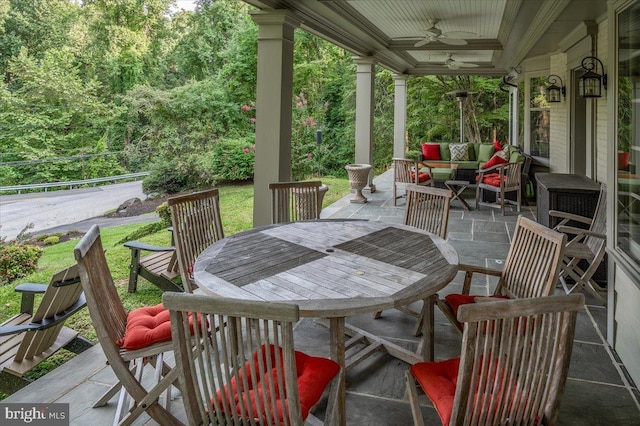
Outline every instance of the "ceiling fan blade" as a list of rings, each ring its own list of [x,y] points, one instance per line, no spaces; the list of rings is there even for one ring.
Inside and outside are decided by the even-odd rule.
[[[445,36],[449,38],[456,39],[470,39],[476,37],[476,34],[472,32],[460,31],[450,31],[452,32],[448,32],[444,33]]]
[[[462,39],[455,39],[442,37],[438,39],[441,42],[445,44],[452,45],[466,45],[467,43],[467,41]]]
[[[471,63],[467,63],[458,62],[455,64],[459,67],[468,68],[480,67],[479,66],[478,64]]]
[[[455,70],[460,68],[459,63],[451,62],[445,65],[447,67],[451,70]]]
[[[420,47],[425,45],[431,42],[432,41],[428,38],[425,38],[421,40],[414,44],[414,47]]]

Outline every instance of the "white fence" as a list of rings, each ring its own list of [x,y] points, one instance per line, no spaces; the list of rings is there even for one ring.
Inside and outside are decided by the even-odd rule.
[[[45,183],[20,185],[6,186],[0,186],[0,192],[17,191],[19,195],[22,190],[43,189],[47,193],[48,188],[61,187],[68,187],[68,189],[72,189],[74,187],[85,185],[94,185],[101,182],[108,182],[127,179],[135,179],[139,177],[143,177],[149,175],[149,172],[140,172],[136,173],[127,174],[82,180]]]

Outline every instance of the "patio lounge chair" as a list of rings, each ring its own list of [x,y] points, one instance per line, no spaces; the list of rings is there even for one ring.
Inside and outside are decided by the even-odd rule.
[[[461,294],[450,294],[443,298],[437,296],[436,304],[461,334],[464,326],[457,320],[457,309],[462,305],[485,300],[487,296],[470,295],[471,281],[475,273],[498,277],[498,282],[492,297],[507,298],[529,298],[547,296],[551,295],[557,282],[567,237],[563,234],[552,230],[525,217],[519,216],[516,225],[512,242],[502,270],[494,270],[483,267],[468,265],[460,265],[460,270],[465,271],[465,277]]]
[[[299,320],[299,307],[293,304],[230,299],[191,294],[164,293],[163,305],[170,310],[173,341],[185,409],[189,424],[252,425],[302,425],[328,386],[341,372],[340,366],[330,359],[310,356],[294,350],[293,324]],[[334,386],[329,398],[326,419],[331,418],[338,394]],[[211,324],[227,324],[212,330]],[[202,343],[193,347],[192,340]]]
[[[117,379],[117,383],[113,386],[94,404],[94,408],[106,405],[113,396],[120,392],[114,423],[120,425],[130,425],[145,411],[160,425],[179,425],[183,424],[164,407],[160,406],[160,395],[167,390],[165,402],[168,406],[170,398],[169,393],[172,384],[177,383],[177,370],[169,367],[164,361],[164,354],[172,350],[168,312],[160,306],[141,308],[127,313],[117,292],[105,257],[98,226],[94,225],[84,236],[74,249],[91,319],[104,354]],[[150,364],[155,367],[154,384],[142,383],[144,367]],[[133,400],[132,404],[126,403],[130,396]]]
[[[575,332],[577,311],[584,307],[584,295],[576,294],[501,301],[494,301],[462,306],[458,313],[458,321],[464,324],[464,328],[461,357],[437,362],[423,362],[414,364],[406,373],[408,393],[415,425],[424,425],[416,388],[416,381],[433,403],[443,425],[481,424],[486,425],[531,425],[538,424],[553,425],[557,423],[558,412],[567,377]]]
[[[502,215],[504,216],[505,203],[509,203],[514,204],[513,201],[506,199],[506,194],[510,192],[516,192],[516,199],[515,203],[519,213],[521,210],[522,199],[521,174],[522,163],[506,163],[497,165],[484,169],[479,169],[478,174],[476,188],[476,210],[481,205],[500,208]],[[486,203],[482,201],[483,191],[489,191],[495,193],[496,197],[496,203]]]
[[[174,238],[183,286],[186,292],[191,293],[197,288],[193,280],[193,266],[198,255],[207,247],[220,239],[224,238],[224,234],[220,214],[218,189],[211,189],[186,195],[171,197],[167,201],[171,210]]]
[[[128,291],[130,293],[135,293],[137,289],[138,276],[141,276],[164,291],[184,291],[175,281],[180,275],[175,247],[168,246],[168,247],[155,246],[137,241],[130,241],[123,244],[131,250],[131,258]],[[151,253],[141,258],[143,252],[151,252]]]
[[[73,265],[60,271],[53,275],[49,285],[29,283],[19,284],[14,290],[22,294],[20,313],[9,319],[0,325],[0,369],[2,373],[1,387],[4,392],[12,392],[28,383],[18,379],[28,372],[59,349],[73,341],[78,335],[77,331],[64,326],[66,320],[86,305],[80,282],[77,266]],[[35,294],[44,294],[34,314],[34,298]],[[90,345],[86,343],[79,346],[85,349]]]

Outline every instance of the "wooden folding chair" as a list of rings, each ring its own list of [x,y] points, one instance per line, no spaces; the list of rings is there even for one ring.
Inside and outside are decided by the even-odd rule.
[[[553,229],[571,236],[565,248],[563,261],[559,278],[567,294],[579,289],[583,289],[587,291],[603,304],[607,303],[599,293],[607,290],[596,283],[593,277],[604,258],[606,247],[606,184],[602,183],[596,209],[593,218],[589,218],[569,213],[553,210],[549,211],[549,216],[562,219]],[[588,225],[588,230],[567,225],[572,221]],[[568,283],[568,278],[574,283]]]
[[[397,205],[397,199],[406,195],[407,194],[398,195],[400,189],[405,189],[408,184],[425,185],[433,186],[434,182],[429,172],[421,172],[418,161],[400,158],[394,158],[393,161],[394,176],[393,193],[394,206]]]
[[[448,223],[450,204],[453,193],[451,190],[442,189],[428,186],[421,186],[413,184],[406,184],[406,195],[407,199],[404,220],[404,224],[418,228],[435,234],[444,239],[446,239]],[[412,335],[416,336],[421,333],[424,314],[424,307],[420,313],[406,307],[399,307],[397,309],[410,315],[417,317],[418,321]],[[382,312],[376,312],[373,318],[379,318]]]
[[[326,358],[313,357],[294,350],[293,324],[299,320],[298,305],[270,302],[263,302],[222,298],[193,294],[163,293],[163,304],[171,313],[173,343],[186,412],[189,424],[250,425],[302,425],[328,386],[342,369],[336,362]],[[338,397],[337,386],[332,387],[326,418],[331,418]],[[226,325],[214,328],[213,323]],[[192,341],[200,342],[194,348]]]
[[[322,202],[326,188],[322,191],[323,186],[321,181],[303,181],[299,182],[285,182],[269,183],[269,189],[271,193],[272,219],[271,223],[282,223],[306,220],[319,219],[322,208]]]
[[[219,192],[217,188],[180,196],[172,197],[167,200],[171,211],[175,245],[177,252],[179,268],[181,274],[183,286],[186,292],[191,293],[197,288],[193,280],[193,266],[198,255],[210,245],[224,237],[219,204]]]
[[[520,215],[517,221],[514,234],[509,251],[502,270],[497,270],[469,265],[460,265],[460,270],[465,271],[465,278],[461,294],[450,294],[443,298],[437,296],[436,304],[461,334],[464,328],[461,323],[457,321],[457,311],[460,306],[486,299],[488,295],[469,295],[471,283],[474,273],[498,277],[498,283],[492,297],[509,298],[529,298],[547,296],[552,294],[560,269],[567,237],[563,234],[552,230]]]
[[[577,312],[584,307],[584,296],[580,294],[486,302],[463,306],[459,310],[457,319],[464,327],[461,357],[437,362],[425,362],[414,364],[406,374],[408,391],[415,426],[424,425],[418,401],[416,382],[432,401],[443,425],[553,425],[557,423],[558,412],[567,377],[574,338]]]
[[[49,285],[29,283],[18,284],[14,290],[22,294],[20,313],[9,319],[0,325],[0,370],[3,374],[2,388],[6,391],[24,386],[27,382],[22,383],[19,379],[4,376],[9,374],[20,378],[59,349],[74,340],[78,335],[77,331],[64,326],[66,320],[84,307],[86,304],[76,264],[53,274]],[[35,294],[44,294],[34,314],[34,298]],[[85,348],[90,345],[82,344]]]
[[[130,425],[144,412],[148,413],[155,421],[162,425],[181,425],[182,423],[164,407],[159,405],[159,398],[163,392],[167,391],[165,402],[168,406],[170,398],[169,392],[172,384],[177,383],[177,370],[169,367],[164,360],[164,354],[172,349],[168,312],[160,305],[148,308],[141,308],[127,313],[117,292],[105,257],[98,226],[94,225],[84,236],[74,249],[91,319],[103,351],[118,381],[116,385],[111,388],[95,403],[94,408],[104,405],[121,390],[114,423],[121,425]],[[153,365],[155,369],[155,383],[151,386],[142,384],[142,374],[145,365]],[[128,397],[132,397],[132,404],[127,403]]]

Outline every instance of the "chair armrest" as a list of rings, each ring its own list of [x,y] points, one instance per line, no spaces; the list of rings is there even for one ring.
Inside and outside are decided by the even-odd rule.
[[[77,301],[70,307],[64,311],[51,317],[45,318],[37,322],[31,322],[27,324],[12,326],[0,326],[0,336],[15,334],[32,330],[43,330],[57,325],[64,322],[69,317],[77,312],[86,306],[86,299],[83,292],[81,294]]]
[[[592,223],[592,219],[587,217],[582,216],[566,212],[554,210],[549,210],[548,213],[549,216],[565,219],[583,223],[588,225]]]
[[[34,283],[21,283],[14,288],[14,291],[22,293],[41,294],[45,292],[48,286],[46,284]]]
[[[501,270],[497,270],[483,267],[476,266],[474,265],[460,264],[458,269],[466,272],[470,274],[476,273],[485,274],[483,275],[501,276],[502,272]]]
[[[32,316],[34,305],[34,299],[36,294],[44,294],[48,286],[44,284],[34,283],[24,283],[17,285],[13,290],[21,293],[21,300],[20,313],[26,313]]]
[[[461,294],[469,295],[472,278],[474,273],[480,273],[480,274],[496,276],[501,277],[502,271],[490,269],[489,268],[474,266],[475,265],[460,264],[458,269],[465,272],[465,277]]]
[[[137,241],[129,241],[123,244],[127,247],[133,249],[158,252],[159,251],[171,251],[175,250],[175,246],[156,246],[149,244]]]

